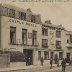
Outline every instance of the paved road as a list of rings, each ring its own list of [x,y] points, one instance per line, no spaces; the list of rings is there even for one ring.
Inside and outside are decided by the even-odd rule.
[[[61,67],[56,68],[58,67],[53,67],[53,69],[50,69],[50,68],[46,66],[46,67],[35,68],[31,69],[33,68],[26,69],[28,70],[23,70],[11,71],[4,71],[7,72],[62,72],[61,69]],[[72,72],[72,66],[67,66],[66,68],[66,72]]]

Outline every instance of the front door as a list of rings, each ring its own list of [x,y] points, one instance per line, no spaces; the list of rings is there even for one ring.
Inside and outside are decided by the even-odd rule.
[[[26,64],[27,65],[32,65],[33,63],[33,50],[24,49],[24,51],[23,51],[25,56]]]

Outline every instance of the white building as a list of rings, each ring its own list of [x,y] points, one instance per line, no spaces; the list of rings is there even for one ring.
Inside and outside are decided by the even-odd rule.
[[[49,59],[52,58],[54,59],[55,55],[57,54],[60,61],[64,56],[65,58],[67,53],[71,53],[72,44],[68,44],[70,46],[67,46],[67,42],[68,39],[70,34],[72,35],[72,32],[69,32],[65,30],[62,26],[63,25],[58,25],[58,26],[51,23],[51,21],[49,20],[44,23],[41,22],[41,18],[39,14],[37,15],[33,13],[32,12],[30,9],[24,10],[20,8],[15,7],[8,5],[4,4],[0,4],[0,48],[4,51],[18,51],[22,52],[25,56],[27,58],[29,58],[30,56],[31,62],[30,64],[39,65],[40,63],[40,58],[43,57],[44,59],[44,64],[45,64],[49,63]],[[72,42],[72,37],[70,38],[71,42]]]

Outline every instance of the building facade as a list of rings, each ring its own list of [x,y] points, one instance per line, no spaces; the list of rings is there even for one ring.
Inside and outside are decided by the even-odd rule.
[[[39,15],[32,13],[32,11],[30,9],[24,10],[20,8],[15,7],[8,5],[4,4],[0,4],[0,48],[4,51],[18,51],[22,52],[25,56],[26,59],[30,58],[30,63],[28,64],[33,65],[31,64],[36,65],[40,65],[40,60],[42,56],[44,60],[44,64],[48,64],[50,59],[51,58],[55,59],[56,54],[57,55],[60,61],[61,61],[63,57],[68,57],[68,58],[70,57],[71,59],[72,53],[71,51],[72,47],[72,32],[69,32],[65,30],[62,26],[63,25],[56,25],[52,24],[50,20],[44,22],[44,24],[41,20],[41,16],[38,14]],[[26,64],[26,61],[25,62]]]

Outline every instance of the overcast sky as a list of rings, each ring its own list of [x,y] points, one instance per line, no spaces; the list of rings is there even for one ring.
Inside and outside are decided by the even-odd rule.
[[[25,8],[23,9],[31,8],[32,12],[38,14],[42,15],[41,16],[42,21],[44,22],[46,20],[51,20],[53,24],[57,25],[62,24],[64,27],[65,28],[70,31],[71,30],[72,32],[72,2],[20,2],[16,0],[16,2],[12,2],[9,0],[0,0],[2,2],[8,3],[14,5],[18,7]]]

